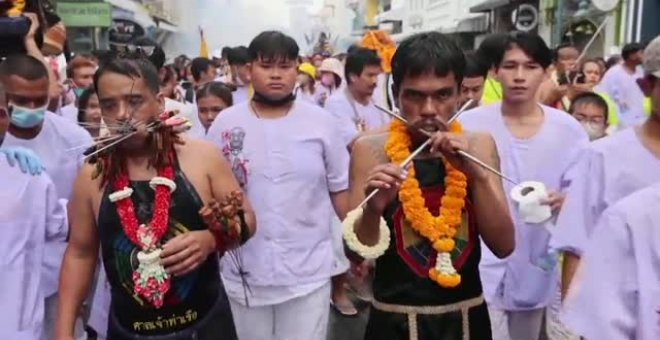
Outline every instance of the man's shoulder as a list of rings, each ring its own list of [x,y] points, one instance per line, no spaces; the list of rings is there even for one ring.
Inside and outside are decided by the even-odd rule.
[[[498,119],[501,114],[500,103],[493,103],[495,104],[484,105],[462,112],[458,120],[465,125],[488,124],[488,122]]]
[[[357,138],[354,143],[352,149],[351,158],[358,160],[367,158],[376,160],[380,163],[387,163],[389,160],[385,148],[389,136],[389,132],[381,132],[379,133],[366,134]]]
[[[22,171],[18,164],[10,165],[4,155],[0,155],[0,172],[7,178],[11,178],[11,182],[10,185],[3,185],[3,191],[10,193],[13,189],[17,189],[16,193],[19,193],[25,190],[19,188],[26,188],[31,191],[38,191],[41,189],[46,190],[52,183],[52,181],[48,175],[44,172],[39,175],[31,175]],[[17,199],[17,197],[12,197],[13,199]]]
[[[76,123],[56,114],[51,112],[47,112],[46,117],[45,124],[49,124],[58,136],[68,144],[78,146],[75,144],[80,144],[92,140],[91,135],[83,128]]]

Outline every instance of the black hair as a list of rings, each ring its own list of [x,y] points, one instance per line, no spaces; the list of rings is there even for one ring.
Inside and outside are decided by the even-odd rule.
[[[152,93],[155,94],[159,93],[160,89],[160,80],[158,72],[153,64],[147,60],[142,59],[116,58],[102,65],[97,71],[94,76],[94,86],[98,94],[99,91],[99,81],[102,76],[107,73],[113,73],[123,75],[132,78],[141,78]]]
[[[397,93],[405,76],[417,77],[423,74],[433,73],[437,76],[444,77],[451,73],[455,76],[457,86],[461,83],[464,75],[465,63],[465,57],[463,52],[452,39],[445,35],[438,32],[426,32],[416,34],[403,40],[394,55],[392,61],[392,75],[394,92]]]
[[[486,78],[488,73],[488,68],[480,57],[473,51],[469,51],[465,53],[465,62],[466,60],[464,75],[465,78],[481,77]]]
[[[354,44],[350,45],[347,49],[346,54],[349,54],[356,50],[356,49],[360,47],[359,45]]]
[[[543,39],[538,35],[525,32],[517,32],[508,33],[504,48],[496,57],[496,65],[500,65],[504,59],[505,52],[515,48],[519,48],[530,58],[536,63],[542,66],[543,69],[547,69],[552,63],[552,53]]]
[[[14,54],[7,57],[5,60],[0,63],[0,78],[4,79],[12,76],[16,76],[31,81],[39,80],[43,78],[48,79],[48,71],[45,65],[39,60],[26,54]]]
[[[251,62],[250,54],[248,48],[244,46],[239,46],[234,48],[231,48],[227,56],[227,58],[229,65],[243,65],[247,64]]]
[[[251,42],[248,48],[249,54],[251,60],[262,60],[275,61],[279,60],[296,61],[299,55],[299,47],[294,39],[278,31],[265,31],[256,36]]]
[[[195,81],[199,81],[203,73],[207,72],[210,67],[214,67],[212,60],[206,58],[200,57],[196,57],[198,58],[193,59],[191,65],[191,73]]]
[[[354,49],[349,53],[346,59],[345,66],[345,78],[348,84],[351,84],[350,75],[355,75],[360,76],[366,67],[371,66],[376,66],[380,67],[382,64],[382,60],[378,55],[376,51],[362,47],[358,47]]]
[[[606,68],[606,70],[608,70],[612,67],[620,63],[621,59],[621,57],[616,55],[612,55],[614,56],[611,56],[607,59],[605,64]]]
[[[233,106],[233,97],[231,89],[224,84],[220,82],[211,82],[204,85],[196,91],[196,100],[206,97],[211,95],[219,98],[229,106]]]
[[[621,57],[622,57],[624,61],[627,61],[631,55],[644,50],[644,45],[639,43],[631,43],[624,45],[624,46],[621,53]]]
[[[91,86],[85,89],[84,89],[80,96],[78,97],[77,102],[78,109],[77,120],[80,123],[85,122],[85,116],[88,105],[92,95],[96,95],[95,88]]]
[[[489,69],[499,66],[496,60],[496,56],[500,54],[504,51],[506,44],[507,38],[507,34],[503,33],[495,33],[487,36],[484,39],[480,44],[476,52],[478,56],[483,62],[485,66]]]
[[[553,51],[553,61],[556,62],[559,60],[559,52],[564,49],[571,48],[575,49],[579,51],[577,47],[569,43],[562,43],[555,47],[555,48]]]
[[[577,106],[584,105],[594,105],[603,110],[605,115],[605,119],[607,120],[609,109],[607,103],[599,94],[592,92],[586,92],[576,96],[572,101],[569,110],[569,114],[574,114],[574,110],[575,110]]]
[[[228,47],[223,47],[221,50],[221,58],[224,59],[228,59],[229,53],[230,55],[232,48],[227,46]]]
[[[161,47],[157,42],[150,38],[146,37],[140,37],[131,41],[130,44],[137,46],[145,46],[154,47],[154,51],[146,58],[158,69],[162,68],[166,61],[166,57],[165,53]]]

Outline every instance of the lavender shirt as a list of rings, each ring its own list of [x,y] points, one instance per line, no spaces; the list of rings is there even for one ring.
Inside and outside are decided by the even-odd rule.
[[[570,166],[575,162],[581,148],[587,145],[588,137],[578,122],[566,113],[546,106],[541,106],[546,119],[537,134],[530,138],[524,140],[514,137],[506,126],[501,113],[501,103],[466,111],[460,119],[467,130],[474,131],[488,132],[494,137],[501,162],[501,171],[516,182],[537,181],[544,183],[548,190],[560,191],[568,185],[565,175]],[[509,207],[515,227],[516,250],[506,259],[500,261],[486,246],[482,246],[482,256],[480,270],[486,301],[497,308],[507,310],[529,310],[543,308],[551,302],[558,278],[558,271],[556,266],[550,268],[544,267],[548,258],[550,232],[542,225],[525,223],[519,215],[516,203],[509,199]],[[507,198],[514,184],[503,182]]]
[[[246,103],[236,105],[224,111],[214,122],[206,136],[222,149],[236,177],[246,191],[255,211],[257,222],[257,232],[240,250],[245,270],[250,273],[246,280],[255,288],[287,287],[286,296],[279,296],[280,301],[298,296],[298,287],[322,286],[333,275],[334,259],[331,232],[331,218],[334,214],[329,194],[348,190],[348,178],[349,155],[340,138],[335,120],[323,109],[303,101],[295,101],[291,111],[284,117],[277,119],[258,119]],[[232,296],[232,292],[241,291],[237,267],[225,256],[222,265],[222,274],[228,292],[234,299],[242,301],[242,297]],[[262,301],[273,302],[270,295]]]
[[[660,187],[658,183],[634,193],[619,201],[604,212],[592,237],[586,245],[583,259],[576,275],[576,281],[565,300],[562,318],[564,323],[578,334],[589,340],[605,339],[610,340],[657,340],[660,336],[660,253]]]
[[[597,88],[598,90],[606,93],[615,101],[619,108],[621,119],[625,127],[632,127],[640,124],[645,120],[647,116],[643,109],[644,95],[636,81],[639,78],[643,77],[643,72],[640,66],[636,69],[635,73],[631,74],[626,70],[622,64],[619,64],[614,66],[606,72]]]
[[[73,194],[74,184],[79,170],[84,162],[83,153],[86,148],[76,148],[83,145],[91,147],[92,139],[88,132],[76,124],[54,113],[47,112],[40,132],[35,138],[28,140],[16,138],[9,133],[6,134],[3,146],[19,146],[31,149],[40,157],[45,167],[46,172],[53,181],[57,190],[57,197],[69,200]],[[57,292],[59,283],[59,274],[61,263],[66,247],[66,242],[59,240],[50,242],[46,246],[46,254],[44,264],[44,282],[47,297]]]
[[[66,200],[58,200],[55,186],[47,175],[31,176],[21,173],[20,169],[8,165],[4,157],[0,157],[0,187],[0,195],[0,226],[0,339],[22,339],[31,340],[40,339],[43,331],[45,294],[41,266],[43,260],[46,255],[44,247],[48,240],[64,240],[68,229],[65,210]]]
[[[377,129],[389,124],[390,117],[376,108],[373,100],[366,106],[359,103],[349,98],[348,89],[344,89],[334,93],[326,102],[325,109],[334,115],[339,123],[342,137],[346,145],[350,144],[360,133],[357,126],[359,121],[364,121],[367,130]]]
[[[570,172],[573,182],[567,192],[567,197],[557,221],[557,227],[551,243],[552,247],[556,249],[580,255],[587,240],[595,229],[599,217],[604,210],[622,198],[640,189],[650,185],[660,180],[660,160],[642,145],[634,129],[626,129],[608,137],[593,142],[584,152],[579,161]]]

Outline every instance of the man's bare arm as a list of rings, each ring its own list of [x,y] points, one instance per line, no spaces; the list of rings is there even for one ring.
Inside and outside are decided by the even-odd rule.
[[[501,177],[489,172],[487,176],[483,179],[470,180],[469,184],[473,210],[476,217],[477,227],[483,240],[493,253],[500,258],[507,257],[515,248],[515,232],[508,206],[508,201],[504,191]],[[473,155],[499,171],[501,166],[495,142],[489,134],[472,134],[470,138],[470,149]]]
[[[330,194],[331,199],[335,212],[340,220],[345,220],[344,219],[349,211],[349,191],[347,190],[346,190]]]
[[[350,165],[350,184],[349,191],[350,195],[349,210],[355,209],[365,197],[365,189],[370,172],[378,165],[388,163],[388,159],[384,149],[384,144],[387,138],[386,134],[380,135],[370,135],[358,139],[354,145]],[[355,231],[361,243],[370,246],[375,245],[379,239],[380,212],[373,211],[368,206],[364,209],[362,218],[355,223]]]
[[[564,255],[562,269],[561,295],[563,300],[568,292],[572,281],[575,275],[578,266],[580,261],[580,257],[570,252],[564,252],[563,255]]]
[[[60,287],[59,294],[60,298],[57,323],[57,339],[73,339],[74,325],[80,309],[90,290],[98,260],[99,240],[92,202],[92,190],[97,190],[98,186],[92,179],[92,166],[86,165],[81,170],[74,186],[74,195],[68,206],[68,212],[70,227],[70,239],[64,257],[60,277]]]
[[[384,147],[388,134],[370,134],[357,139],[354,145],[351,155],[349,175],[349,199],[348,211],[354,210],[365,197],[364,192],[368,176],[372,169],[377,165],[390,162],[385,152]]]
[[[216,201],[221,201],[230,196],[231,193],[237,190],[241,190],[240,186],[233,173],[226,159],[221,155],[221,151],[212,143],[204,141],[195,141],[195,148],[204,156],[204,160],[208,166],[208,174],[211,185],[211,191],[213,196]],[[249,230],[249,237],[253,236],[256,230],[256,220],[254,212],[246,194],[243,200],[243,209],[246,224]],[[196,147],[199,143],[199,148]],[[191,140],[189,143],[193,143]]]

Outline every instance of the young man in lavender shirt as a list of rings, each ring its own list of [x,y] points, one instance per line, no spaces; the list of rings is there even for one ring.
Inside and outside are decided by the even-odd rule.
[[[580,280],[570,291],[565,300],[563,322],[586,340],[610,339],[615,340],[658,340],[660,302],[658,292],[658,277],[660,277],[660,240],[658,233],[660,226],[660,182],[632,194],[614,204],[603,213],[594,232],[584,248],[583,261],[579,270]]]
[[[296,101],[293,93],[297,75],[299,48],[294,39],[279,32],[269,31],[258,35],[250,44],[251,73],[254,95],[250,101],[238,103],[218,116],[207,133],[207,137],[222,148],[237,178],[253,204],[257,220],[260,227],[253,238],[240,248],[241,267],[235,261],[223,260],[222,275],[229,297],[239,339],[325,339],[329,314],[328,302],[331,294],[331,277],[334,273],[334,259],[331,218],[335,213],[342,219],[345,214],[347,199],[349,155],[333,117],[318,106],[302,101]]]
[[[547,203],[556,213],[561,206],[564,197],[560,191],[567,186],[566,173],[577,157],[581,148],[587,145],[588,137],[578,122],[572,117],[561,111],[541,105],[535,99],[536,92],[546,77],[547,69],[552,61],[551,52],[541,37],[532,34],[516,32],[507,37],[505,48],[497,57],[496,76],[503,86],[503,102],[466,112],[459,120],[470,130],[490,132],[495,139],[504,174],[515,182],[534,181],[543,183],[550,193]],[[551,235],[548,229],[552,227],[549,221],[545,225],[525,223],[515,202],[508,200],[516,229],[516,249],[506,260],[500,260],[488,251],[484,251],[480,265],[480,270],[490,314],[494,340],[538,340],[541,335],[545,308],[550,304],[558,286],[559,274],[555,258],[548,253],[548,245]],[[504,190],[508,193],[516,186],[506,181]]]
[[[571,175],[574,179],[569,189],[566,203],[562,209],[557,222],[557,231],[553,236],[552,247],[564,252],[564,262],[562,286],[564,295],[568,289],[576,270],[586,242],[595,229],[601,213],[608,207],[630,194],[660,180],[660,115],[660,42],[660,37],[653,40],[644,51],[644,65],[645,75],[639,83],[642,92],[652,100],[652,114],[642,125],[625,130],[592,143],[581,156],[579,161],[571,171]]]

